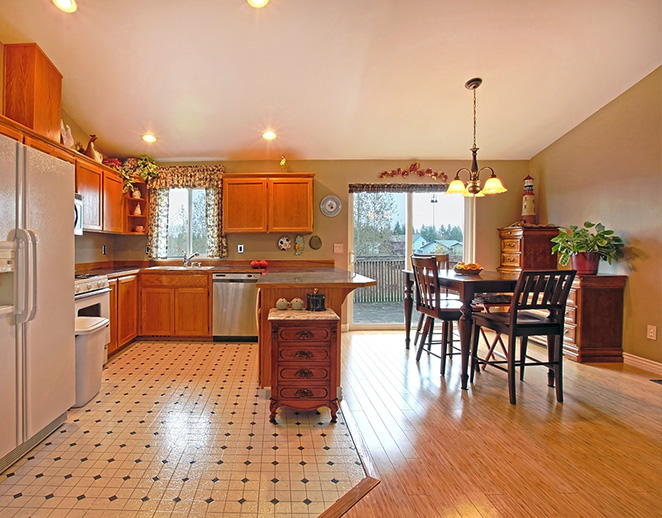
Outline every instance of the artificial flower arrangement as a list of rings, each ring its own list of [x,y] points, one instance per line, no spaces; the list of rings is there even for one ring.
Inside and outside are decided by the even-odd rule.
[[[401,176],[405,178],[411,175],[421,177],[428,176],[435,180],[441,179],[439,180],[447,181],[448,177],[443,171],[436,172],[431,169],[432,168],[422,169],[419,163],[412,163],[408,168],[404,169],[400,168],[390,171],[385,171],[380,174],[380,178],[391,178],[397,176]]]

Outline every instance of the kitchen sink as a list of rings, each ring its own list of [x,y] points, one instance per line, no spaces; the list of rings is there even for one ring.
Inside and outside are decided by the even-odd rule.
[[[171,271],[188,271],[207,270],[211,270],[218,267],[214,266],[180,266],[173,265],[169,266],[153,266],[146,269],[152,270]]]

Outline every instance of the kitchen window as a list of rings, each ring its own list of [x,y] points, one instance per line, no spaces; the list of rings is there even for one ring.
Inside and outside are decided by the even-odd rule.
[[[228,257],[227,239],[223,232],[221,219],[222,177],[224,170],[222,166],[159,166],[158,176],[149,182],[149,230],[148,234],[150,259],[180,258],[197,252],[201,257],[216,258]]]
[[[174,188],[169,190],[169,200],[167,246],[169,258],[187,257],[194,253],[198,253],[202,257],[207,257],[207,235],[205,189],[199,188]]]

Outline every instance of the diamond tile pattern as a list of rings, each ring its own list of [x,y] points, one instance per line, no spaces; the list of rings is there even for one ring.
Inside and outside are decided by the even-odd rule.
[[[359,482],[365,475],[341,412],[337,424],[331,424],[327,408],[320,409],[321,414],[281,408],[277,425],[269,423],[269,402],[266,391],[258,388],[258,352],[255,344],[192,343],[146,341],[138,342],[111,360],[104,370],[101,391],[86,407],[70,410],[67,422],[25,457],[0,476],[0,517],[34,516],[55,518],[138,517],[142,518],[202,516],[224,518],[255,517],[315,517]]]

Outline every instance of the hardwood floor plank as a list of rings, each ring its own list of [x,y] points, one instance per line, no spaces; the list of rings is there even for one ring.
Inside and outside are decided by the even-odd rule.
[[[564,361],[564,404],[556,403],[553,389],[547,387],[546,368],[528,366],[524,382],[517,381],[518,405],[509,405],[505,373],[491,367],[479,373],[468,391],[459,390],[459,357],[450,361],[444,378],[439,373],[440,360],[425,354],[417,365],[413,352],[404,349],[404,333],[357,331],[343,334],[343,388],[348,409],[362,433],[380,475],[381,484],[345,515],[350,518],[369,518],[434,516],[447,517],[621,517],[656,518],[662,515],[662,387],[648,381],[652,374],[623,364],[587,365]],[[541,346],[528,346],[533,356],[546,354]]]

